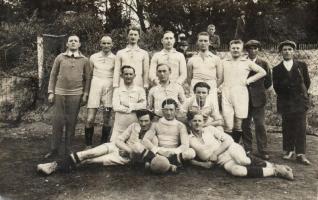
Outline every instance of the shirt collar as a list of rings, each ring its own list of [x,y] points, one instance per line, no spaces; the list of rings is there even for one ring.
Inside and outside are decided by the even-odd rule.
[[[212,57],[215,55],[212,53],[213,52],[207,51],[203,53],[201,52],[200,51],[197,55],[205,57]]]
[[[103,51],[100,51],[100,56],[103,57],[110,57],[114,56],[112,52],[110,52],[106,55]]]
[[[165,49],[162,49],[161,52],[162,53],[164,54],[175,53],[177,52],[175,48],[173,48],[169,51]]]
[[[139,51],[140,49],[140,48],[137,44],[136,46],[128,45],[127,45],[125,49],[125,51],[130,51],[134,50],[135,51]]]
[[[121,87],[121,91],[128,91],[128,87],[127,89],[126,85],[123,84]],[[136,86],[134,84],[129,87],[130,89],[130,91],[135,91],[136,90]]]
[[[84,57],[80,51],[72,52],[69,50],[65,51],[67,52],[61,53],[64,55],[70,57],[72,57],[72,53],[73,54],[75,58],[80,58]]]
[[[293,60],[292,59],[287,61],[284,60],[283,63],[284,66],[289,72],[292,67],[293,65]]]
[[[198,104],[196,98],[196,96],[191,97],[193,98],[192,101],[192,106],[195,107],[201,108]],[[210,102],[210,98],[209,100],[210,96],[209,94],[206,98],[206,100],[204,106],[202,108],[208,107],[208,105],[209,107],[208,102]]]

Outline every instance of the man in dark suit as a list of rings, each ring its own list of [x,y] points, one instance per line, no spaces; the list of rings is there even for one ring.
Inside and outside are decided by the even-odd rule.
[[[256,40],[250,40],[245,44],[245,48],[248,53],[248,58],[263,68],[266,72],[266,76],[253,83],[248,86],[249,96],[249,107],[248,118],[244,119],[242,124],[243,134],[243,141],[244,147],[247,153],[252,153],[252,141],[251,122],[253,118],[255,126],[255,133],[257,144],[258,152],[258,156],[268,161],[269,157],[267,150],[267,139],[265,125],[265,112],[266,96],[265,92],[272,84],[272,80],[271,71],[268,63],[260,58],[258,56],[258,52],[261,46],[260,42]],[[254,72],[250,72],[249,77],[256,73]]]
[[[296,160],[301,163],[307,165],[311,164],[309,160],[305,157],[306,147],[306,111],[308,110],[309,104],[308,89],[310,85],[310,80],[306,63],[294,60],[294,51],[296,47],[296,43],[292,41],[287,40],[279,44],[279,50],[283,56],[283,60],[280,64],[273,68],[273,84],[277,97],[277,110],[282,116],[282,122],[284,159],[291,159],[296,151]]]

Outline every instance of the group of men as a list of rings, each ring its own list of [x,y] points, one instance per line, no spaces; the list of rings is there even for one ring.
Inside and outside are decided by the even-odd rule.
[[[258,177],[277,176],[293,180],[292,170],[287,165],[278,165],[268,162],[269,157],[267,149],[266,132],[264,121],[265,90],[271,86],[271,71],[268,64],[256,56],[261,44],[255,40],[250,40],[244,45],[241,40],[230,41],[230,57],[223,60],[209,51],[210,35],[206,32],[199,33],[197,38],[198,52],[186,62],[184,55],[174,49],[175,38],[173,32],[167,31],[163,34],[162,41],[163,49],[152,56],[151,61],[147,52],[138,46],[140,30],[132,26],[128,31],[128,44],[126,48],[118,51],[116,56],[111,53],[112,43],[111,37],[105,36],[100,40],[101,51],[86,59],[79,51],[80,44],[79,37],[73,35],[68,38],[67,51],[56,58],[51,72],[49,88],[49,102],[54,103],[55,108],[51,150],[45,157],[51,157],[57,154],[64,126],[66,138],[65,151],[66,155],[63,160],[38,165],[38,170],[48,174],[58,170],[67,172],[84,163],[100,163],[107,165],[134,163],[142,163],[153,172],[162,173],[169,171],[175,172],[178,168],[187,163],[209,168],[216,163],[224,167],[226,171],[236,176]],[[286,41],[278,45],[285,61],[273,69],[274,90],[278,93],[278,107],[283,117],[283,147],[285,159],[291,159],[295,148],[298,161],[304,164],[311,164],[305,157],[305,133],[299,133],[305,130],[299,125],[305,125],[305,115],[307,107],[298,105],[306,102],[300,98],[292,101],[297,89],[306,94],[310,83],[305,63],[294,61],[292,56],[297,44],[291,41]],[[75,132],[76,120],[80,106],[87,103],[88,114],[85,131],[86,150],[72,153],[69,147]],[[102,131],[101,144],[91,149],[95,117],[98,109],[102,109],[104,120]],[[250,126],[252,118],[255,122],[258,156],[264,160],[259,160],[252,156],[252,134]],[[186,99],[183,83],[188,83],[193,95]],[[248,51],[248,58],[243,57],[243,46]],[[221,106],[217,98],[220,91],[222,95]],[[112,110],[115,114],[114,122],[110,123]],[[288,106],[298,106],[294,113]],[[281,75],[286,78],[281,81]],[[290,101],[286,106],[285,100]],[[242,139],[243,147],[239,143]],[[300,136],[303,140],[299,141]]]

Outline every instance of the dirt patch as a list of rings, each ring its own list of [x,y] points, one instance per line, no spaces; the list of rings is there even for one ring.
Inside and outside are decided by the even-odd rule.
[[[233,177],[220,168],[208,170],[192,167],[187,167],[178,174],[174,175],[154,175],[134,167],[120,167],[84,166],[70,174],[63,174],[57,173],[47,177],[37,174],[35,170],[37,163],[48,162],[42,158],[47,151],[50,126],[44,123],[35,123],[31,124],[23,124],[15,128],[9,127],[0,129],[0,178],[0,199],[115,199],[169,199],[245,199],[306,199],[310,200],[318,198],[318,156],[317,152],[318,137],[308,136],[308,156],[314,164],[308,167],[292,162],[285,161],[280,158],[282,137],[280,133],[269,133],[269,147],[273,162],[287,164],[293,168],[296,181],[287,181],[279,178],[251,179]],[[83,139],[81,135],[82,123],[76,131],[80,133],[75,140],[75,149],[83,149]],[[95,136],[96,143],[100,136]]]

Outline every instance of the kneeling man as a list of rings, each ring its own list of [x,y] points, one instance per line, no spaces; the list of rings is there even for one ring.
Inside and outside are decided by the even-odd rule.
[[[247,156],[245,151],[242,146],[234,142],[232,138],[228,135],[216,128],[211,126],[203,128],[203,122],[204,120],[202,114],[195,114],[192,116],[190,116],[191,124],[191,128],[192,132],[190,136],[190,147],[194,149],[196,154],[196,158],[190,162],[193,164],[200,166],[211,167],[214,162],[224,167],[227,172],[235,176],[246,177],[261,177],[276,176],[284,178],[289,180],[293,180],[293,176],[292,169],[285,165],[279,165],[271,163],[266,161],[260,160],[254,160],[248,157]]]

